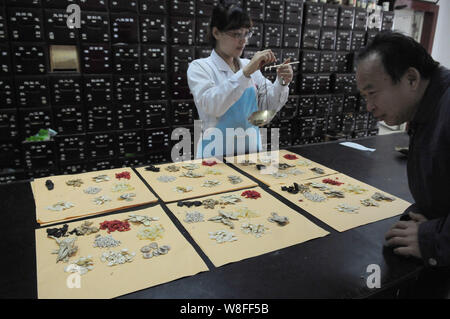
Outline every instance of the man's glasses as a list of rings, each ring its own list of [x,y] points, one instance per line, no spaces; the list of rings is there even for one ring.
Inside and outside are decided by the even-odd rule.
[[[248,40],[253,34],[253,32],[252,31],[245,33],[235,32],[229,31],[224,33],[235,39],[241,40],[243,39]]]

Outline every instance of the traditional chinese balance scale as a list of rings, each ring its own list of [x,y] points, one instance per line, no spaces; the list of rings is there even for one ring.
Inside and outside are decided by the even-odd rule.
[[[264,91],[266,104],[264,110],[264,105],[262,105],[261,99],[258,98],[258,111],[254,112],[249,116],[248,120],[250,124],[257,126],[264,126],[270,123],[278,111],[274,110],[269,110],[268,104],[267,93],[267,84],[268,83],[264,82]],[[264,71],[270,70],[274,68],[278,68],[282,66],[296,64],[300,63],[300,61],[295,61],[297,62],[293,62],[285,64],[281,64],[270,66],[264,67]],[[283,85],[285,85],[284,78],[283,80]]]

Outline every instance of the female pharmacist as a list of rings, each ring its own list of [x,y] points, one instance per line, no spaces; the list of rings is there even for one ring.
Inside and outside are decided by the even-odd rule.
[[[196,158],[241,154],[243,149],[242,144],[245,139],[245,152],[253,152],[261,150],[261,139],[259,128],[249,123],[248,117],[259,108],[279,111],[284,106],[288,98],[289,92],[288,84],[292,81],[293,71],[291,65],[284,65],[277,68],[277,78],[273,83],[264,77],[260,71],[262,67],[276,61],[274,54],[270,49],[260,51],[255,54],[251,60],[240,58],[251,34],[252,21],[246,12],[231,1],[221,1],[213,10],[209,30],[209,36],[213,51],[209,57],[195,60],[190,64],[187,72],[188,84],[196,105],[202,125],[202,134],[197,144]],[[237,148],[237,140],[241,141],[241,148]],[[222,133],[217,134],[218,130]]]

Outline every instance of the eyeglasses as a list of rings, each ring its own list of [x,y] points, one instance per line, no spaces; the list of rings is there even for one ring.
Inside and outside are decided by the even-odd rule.
[[[241,40],[243,39],[248,40],[251,36],[252,38],[253,33],[252,31],[245,33],[235,32],[229,31],[224,33],[235,39]]]

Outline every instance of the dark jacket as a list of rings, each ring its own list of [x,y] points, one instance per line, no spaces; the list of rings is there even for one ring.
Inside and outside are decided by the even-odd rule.
[[[431,266],[450,266],[450,220],[449,216],[450,212],[450,70],[440,66],[431,76],[430,82],[409,129],[410,139],[407,170],[409,187],[415,202],[409,209],[425,216],[429,220],[419,225],[419,246],[425,264]]]

